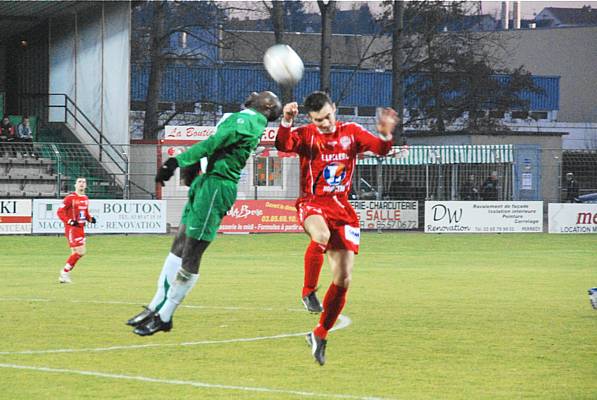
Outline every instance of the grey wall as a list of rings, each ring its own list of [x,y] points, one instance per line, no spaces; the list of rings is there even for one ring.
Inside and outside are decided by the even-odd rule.
[[[500,33],[505,39],[506,51],[496,49],[496,53],[506,66],[513,67],[523,65],[534,75],[555,75],[560,76],[560,111],[558,115],[558,121],[575,122],[597,122],[597,27],[573,27],[566,28],[509,31]]]
[[[569,122],[597,122],[597,27],[570,27],[564,28],[509,31],[497,33],[502,47],[493,48],[495,56],[501,60],[501,66],[513,68],[523,65],[534,75],[553,75],[560,76],[560,111],[557,120]],[[364,53],[370,54],[391,48],[391,40],[385,37],[375,39],[371,47],[366,49],[373,38],[363,35],[333,35],[332,63],[338,65],[356,65]],[[223,59],[260,63],[265,49],[274,43],[273,33],[265,32],[225,33],[225,39],[232,48],[223,50]],[[285,39],[299,54],[307,64],[319,64],[320,35],[316,34],[307,34],[285,33]],[[384,63],[370,59],[363,63],[362,68],[371,68],[382,67],[388,70],[392,68],[389,59]]]

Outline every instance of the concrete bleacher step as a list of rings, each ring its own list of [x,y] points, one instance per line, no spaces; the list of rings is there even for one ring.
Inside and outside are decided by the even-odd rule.
[[[14,174],[10,173],[6,175],[0,175],[0,180],[25,180],[46,181],[56,181],[57,178],[56,175],[42,174]]]

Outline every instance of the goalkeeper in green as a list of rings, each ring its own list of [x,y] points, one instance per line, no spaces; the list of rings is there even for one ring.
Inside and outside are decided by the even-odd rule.
[[[179,229],[158,281],[158,289],[152,301],[142,312],[128,320],[127,324],[134,327],[134,333],[141,336],[148,336],[160,331],[170,331],[172,327],[172,316],[178,306],[198,280],[201,257],[210,243],[214,240],[221,221],[236,199],[237,187],[241,172],[251,154],[257,147],[268,121],[275,121],[281,114],[282,106],[277,96],[273,92],[265,91],[258,93],[252,93],[245,103],[245,109],[230,115],[219,123],[215,134],[206,140],[195,144],[182,154],[167,160],[157,173],[156,181],[162,184],[171,178],[178,167],[191,169],[199,163],[202,158],[207,157],[208,161],[207,171],[199,176],[184,179],[190,184],[187,202],[183,212]]]

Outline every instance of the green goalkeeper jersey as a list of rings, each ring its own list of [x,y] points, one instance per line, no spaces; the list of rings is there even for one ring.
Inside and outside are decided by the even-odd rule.
[[[194,164],[204,157],[208,157],[208,164],[206,175],[217,176],[237,183],[240,178],[240,174],[252,152],[256,149],[267,123],[266,117],[250,108],[243,111],[231,114],[218,125],[215,134],[203,141],[196,143],[183,153],[179,154],[176,158],[180,167],[186,167]]]

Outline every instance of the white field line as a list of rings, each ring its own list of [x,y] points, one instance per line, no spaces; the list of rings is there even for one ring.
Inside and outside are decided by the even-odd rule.
[[[16,298],[2,297],[0,301],[25,302],[51,302],[72,303],[95,304],[131,305],[136,305],[138,306],[142,303],[136,302],[110,301],[78,300],[59,300],[35,298]],[[226,306],[212,306],[190,305],[185,305],[183,304],[178,307],[197,309],[205,309],[228,310],[235,311],[244,310],[267,311],[274,311],[275,309],[271,307],[248,307]],[[285,311],[302,311],[305,309],[288,309]]]
[[[301,332],[297,333],[285,333],[276,335],[244,338],[239,338],[219,340],[210,340],[176,343],[152,343],[140,345],[123,345],[106,347],[86,348],[82,348],[78,349],[74,348],[52,349],[40,350],[0,351],[0,355],[15,355],[38,354],[63,353],[100,352],[154,348],[167,347],[190,346],[250,342],[278,339],[305,335],[309,332]],[[340,314],[337,324],[329,331],[344,329],[352,323],[351,318]],[[72,300],[69,302],[78,303],[115,304],[137,304],[124,302],[80,301]],[[11,299],[11,301],[51,301],[43,299]],[[270,311],[272,309],[264,308],[256,310]],[[186,306],[193,308],[201,308],[201,306]],[[234,307],[224,307],[227,309],[234,309]],[[238,308],[238,310],[246,310],[246,308]],[[0,298],[1,302],[7,298]],[[218,307],[209,307],[213,309]],[[288,310],[292,312],[297,310]]]
[[[212,384],[203,382],[179,380],[172,380],[130,375],[106,373],[94,371],[76,370],[56,368],[30,366],[0,363],[0,368],[26,370],[41,372],[75,375],[81,375],[102,378],[127,380],[174,385],[180,385],[203,388],[229,390],[233,391],[256,392],[276,394],[285,394],[309,397],[329,398],[359,400],[391,400],[377,397],[366,397],[344,394],[334,394],[278,389],[259,387],[237,386],[232,385]]]

